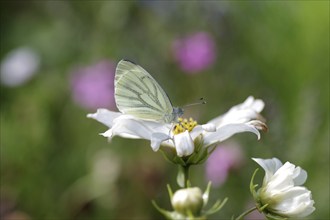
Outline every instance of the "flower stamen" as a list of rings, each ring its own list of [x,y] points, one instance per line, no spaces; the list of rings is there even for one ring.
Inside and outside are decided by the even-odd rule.
[[[175,124],[174,127],[172,131],[174,135],[176,135],[182,133],[186,131],[192,131],[195,126],[197,125],[197,121],[193,120],[193,118],[189,118],[189,120],[185,118],[184,119],[180,117],[179,119],[178,117],[178,123]]]

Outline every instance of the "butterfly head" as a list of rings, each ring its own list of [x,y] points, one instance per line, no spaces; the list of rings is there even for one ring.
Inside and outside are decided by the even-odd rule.
[[[184,109],[177,107],[173,107],[172,117],[172,121],[178,121],[178,118],[184,114]]]

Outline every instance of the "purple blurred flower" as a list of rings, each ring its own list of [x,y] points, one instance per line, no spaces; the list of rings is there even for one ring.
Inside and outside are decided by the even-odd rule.
[[[226,180],[229,172],[232,169],[238,168],[242,163],[242,157],[243,159],[242,153],[240,147],[234,144],[229,144],[225,145],[219,145],[210,156],[206,163],[206,176],[207,180],[211,181],[213,186],[219,186],[223,184]]]
[[[216,45],[214,40],[210,34],[206,32],[199,32],[192,35],[179,39],[175,40],[172,46],[173,51],[175,59],[179,64],[182,70],[188,73],[193,73],[191,74],[197,73],[209,67],[214,63],[216,56]]]
[[[114,85],[115,63],[108,61],[102,61],[96,64],[86,67],[80,68],[74,71],[71,79],[72,95],[75,102],[81,106],[88,109],[107,108],[111,108],[115,106],[114,95]]]

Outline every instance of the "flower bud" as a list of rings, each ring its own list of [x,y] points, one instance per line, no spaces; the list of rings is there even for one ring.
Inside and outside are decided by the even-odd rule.
[[[191,187],[193,188],[189,188],[181,189],[175,192],[172,198],[171,202],[173,207],[175,211],[184,215],[187,215],[189,212],[195,216],[199,215],[203,206],[203,194],[202,192],[199,188],[195,187]]]

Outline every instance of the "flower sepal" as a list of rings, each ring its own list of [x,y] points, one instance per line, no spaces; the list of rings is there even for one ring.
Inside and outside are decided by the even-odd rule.
[[[260,203],[259,202],[259,201],[256,189],[258,186],[258,184],[254,184],[254,180],[255,176],[259,169],[257,168],[254,172],[251,178],[250,185],[250,191],[254,199],[257,203],[257,207],[258,207]],[[259,211],[259,208],[258,209]]]
[[[187,166],[201,164],[205,162],[211,153],[212,153],[216,146],[216,144],[207,147],[207,148],[203,147],[203,135],[200,135],[194,139],[194,151],[191,155],[182,157],[178,156],[176,150],[173,148],[165,147],[161,147],[160,150],[166,160],[174,164],[182,166]]]
[[[213,152],[213,150],[210,151],[211,148],[212,150],[212,146],[210,146],[207,148],[203,147],[204,142],[203,137],[203,135],[199,135],[199,136],[195,138],[194,143],[194,147],[195,145],[194,151],[192,154],[185,158],[186,164],[187,165],[195,165],[203,163],[208,158],[210,154],[209,152]]]
[[[184,158],[178,156],[175,149],[173,148],[166,147],[162,147],[161,146],[160,151],[163,155],[165,159],[171,163],[178,165],[185,166],[186,166],[186,162],[185,162]]]

